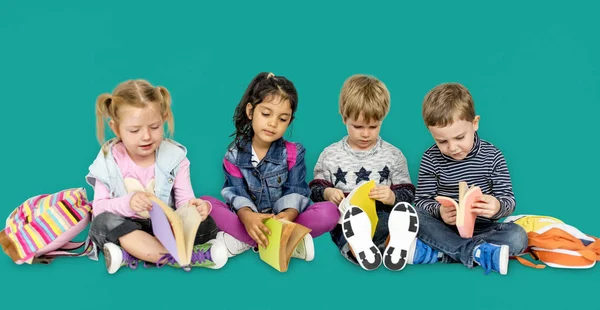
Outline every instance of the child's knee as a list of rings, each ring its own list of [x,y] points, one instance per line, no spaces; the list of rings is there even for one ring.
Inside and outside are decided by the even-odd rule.
[[[141,228],[140,224],[133,222],[129,219],[109,212],[104,212],[95,216],[94,216],[88,233],[92,241],[100,248],[107,242],[111,242],[118,243],[119,238]]]
[[[218,228],[214,220],[210,215],[204,220],[202,221],[197,231],[195,240],[195,244],[202,244],[206,242],[215,238],[218,232]]]
[[[96,215],[93,219],[90,226],[90,234],[94,233],[95,234],[102,234],[106,235],[107,233],[120,225],[125,222],[125,219],[122,217],[109,212],[103,212],[103,213]]]
[[[330,231],[336,226],[338,222],[340,217],[340,213],[336,205],[335,204],[330,202],[324,208],[324,214],[326,219],[327,217],[328,226],[330,226],[329,232]]]
[[[215,208],[219,208],[217,207],[229,209],[229,206],[222,201],[211,196],[203,196],[199,198],[207,201],[212,205],[213,211],[214,209]]]
[[[417,214],[419,221],[419,225],[420,227],[427,226],[433,226],[441,224],[445,225],[445,224],[442,220],[435,217],[425,210],[419,207],[414,207],[414,208],[417,213]]]
[[[201,230],[211,231],[216,230],[218,229],[216,223],[213,218],[214,217],[208,216],[206,219],[201,222],[200,227],[203,229]]]
[[[510,225],[509,226],[508,230],[511,232],[507,241],[509,245],[510,251],[510,255],[513,256],[520,254],[524,252],[528,245],[528,236],[525,230],[520,226],[516,224],[512,223],[506,223]]]
[[[325,202],[320,202],[314,205],[319,208],[318,209],[320,221],[323,225],[323,229],[328,232],[332,231],[338,223],[340,216],[339,210],[335,204],[331,202],[327,201]]]
[[[415,206],[414,207],[414,208],[416,212],[418,217],[421,218],[428,218],[432,216],[425,210],[419,207]]]
[[[115,225],[119,221],[118,216],[108,212],[104,212],[94,217],[91,223],[90,228],[88,234],[92,242],[101,249],[103,248],[104,244],[108,242],[107,238],[107,234],[119,224]]]

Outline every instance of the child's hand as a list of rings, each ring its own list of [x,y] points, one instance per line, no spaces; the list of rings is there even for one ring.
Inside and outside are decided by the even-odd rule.
[[[345,198],[344,194],[342,190],[335,188],[331,187],[325,189],[323,194],[326,201],[330,201],[336,204],[337,205],[339,205],[341,201]]]
[[[440,209],[440,213],[441,217],[444,222],[445,223],[449,225],[455,225],[456,223],[456,208],[453,206],[441,206]]]
[[[195,199],[190,199],[188,203],[190,206],[194,206],[199,213],[203,221],[207,218],[209,214],[210,206],[208,202],[204,200],[193,198]]]
[[[374,187],[370,191],[369,196],[372,200],[373,199],[377,200],[387,205],[393,205],[395,201],[395,195],[389,186],[382,185]]]
[[[248,208],[243,208],[238,211],[238,216],[245,227],[250,237],[260,246],[264,248],[268,245],[268,240],[266,236],[271,234],[270,230],[264,225],[264,220],[273,217],[273,214],[267,214],[257,213]]]
[[[473,203],[472,207],[472,212],[476,214],[485,218],[491,218],[499,212],[500,208],[500,202],[494,196],[488,195],[484,195],[478,198],[478,202]]]
[[[146,211],[150,211],[152,208],[152,203],[149,197],[151,197],[152,194],[147,193],[143,192],[137,192],[131,197],[130,202],[130,208],[137,213]]]
[[[291,208],[289,209],[287,209],[275,215],[275,218],[280,219],[285,219],[292,222],[296,219],[299,214],[300,213],[296,210]]]

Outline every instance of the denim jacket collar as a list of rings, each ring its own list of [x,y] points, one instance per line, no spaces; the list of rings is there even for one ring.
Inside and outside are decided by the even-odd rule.
[[[283,138],[281,138],[273,142],[272,142],[266,155],[261,161],[262,162],[266,161],[275,164],[279,165],[283,163],[285,155],[285,146]],[[251,141],[246,140],[240,142],[240,146],[238,149],[237,160],[236,165],[241,168],[252,168],[252,148]]]

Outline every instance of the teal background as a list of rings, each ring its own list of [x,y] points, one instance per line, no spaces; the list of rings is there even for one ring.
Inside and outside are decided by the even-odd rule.
[[[95,98],[126,79],[143,78],[172,92],[175,121],[175,139],[188,147],[194,188],[198,196],[206,194],[218,197],[223,180],[221,161],[233,130],[232,114],[249,81],[260,71],[270,71],[291,78],[299,91],[299,108],[288,138],[306,145],[308,178],[321,150],[347,133],[336,110],[339,91],[345,79],[355,73],[373,74],[385,82],[392,95],[391,112],[384,122],[381,136],[404,151],[415,185],[422,152],[433,142],[420,117],[421,101],[429,89],[442,82],[461,82],[471,90],[481,122],[480,136],[501,148],[508,162],[518,203],[516,213],[554,215],[587,233],[600,236],[598,202],[593,198],[598,186],[597,117],[599,112],[600,54],[598,2],[538,2],[428,1],[404,3],[369,1],[305,1],[296,3],[281,1],[253,1],[193,2],[150,1],[57,1],[4,1],[0,3],[0,77],[3,135],[0,214],[6,215],[30,196],[84,185],[91,200],[93,192],[83,179],[100,146],[95,138]],[[249,252],[234,258],[221,270],[195,269],[190,273],[168,268],[125,269],[108,276],[103,263],[81,258],[56,260],[52,265],[17,266],[5,255],[0,255],[2,309],[54,307],[65,309],[110,309],[134,307],[141,309],[231,309],[241,307],[253,309],[359,308],[363,307],[478,309],[525,308],[567,309],[588,305],[587,309],[600,309],[593,299],[600,273],[598,267],[589,270],[531,269],[511,261],[508,276],[485,275],[480,268],[470,270],[460,265],[409,266],[398,274],[381,267],[373,272],[366,272],[343,260],[327,234],[315,240],[317,250],[314,262],[292,260],[289,272],[280,274]]]

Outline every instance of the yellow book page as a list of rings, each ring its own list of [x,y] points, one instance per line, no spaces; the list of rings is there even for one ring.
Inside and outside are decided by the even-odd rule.
[[[358,188],[356,190],[350,199],[350,204],[356,206],[360,207],[368,216],[370,220],[371,224],[371,237],[373,237],[375,232],[376,227],[378,222],[378,217],[376,211],[375,200],[368,197],[371,189],[375,187],[375,182],[376,181],[372,180],[363,184]]]
[[[186,262],[191,262],[191,258],[193,250],[195,238],[199,227],[202,220],[200,215],[195,206],[186,204],[180,207],[174,212],[182,219],[184,243],[185,245]]]
[[[280,264],[280,248],[282,231],[283,227],[283,223],[275,219],[269,218],[264,223],[271,232],[271,236],[267,236],[268,240],[268,245],[266,249],[259,246],[259,255],[262,260],[276,269],[281,271]]]

